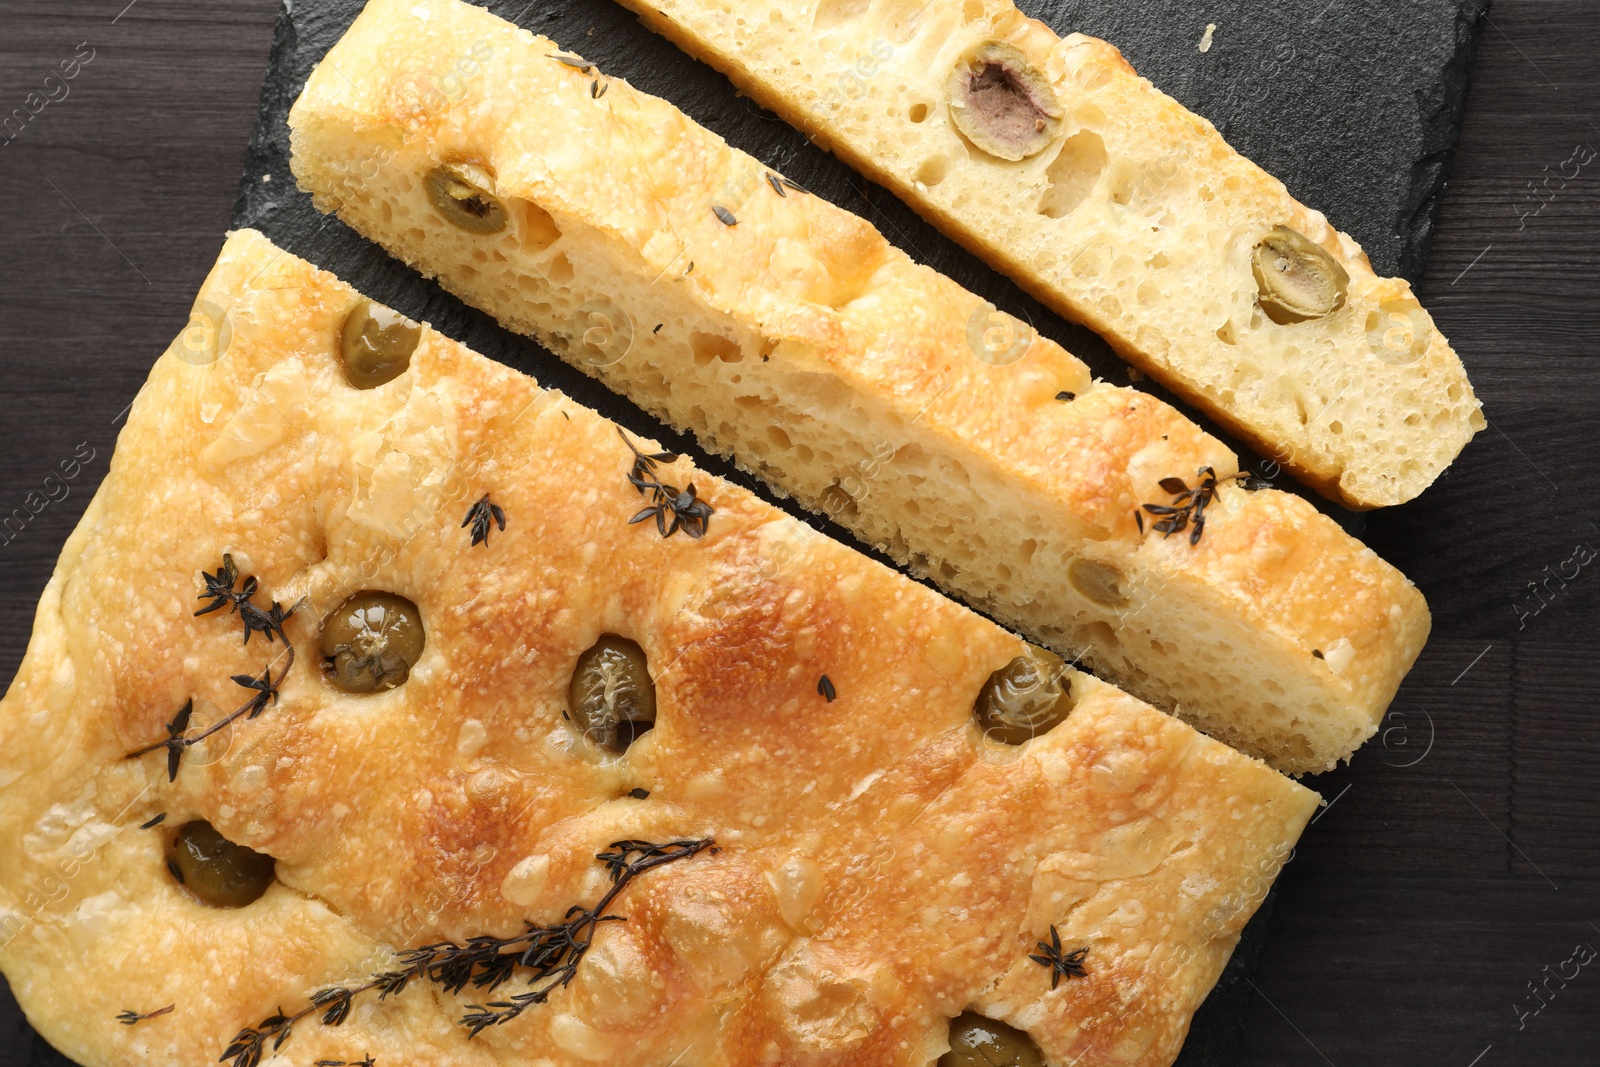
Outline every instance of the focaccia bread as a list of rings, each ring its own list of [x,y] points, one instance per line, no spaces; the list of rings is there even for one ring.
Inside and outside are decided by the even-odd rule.
[[[311,77],[291,116],[294,173],[320,205],[449,288],[800,500],[1066,657],[1085,662],[1130,692],[1291,773],[1328,769],[1371,735],[1425,639],[1430,620],[1421,594],[1399,573],[1296,496],[1239,488],[1236,456],[1174,410],[1144,393],[1092,381],[1082,362],[891,246],[864,220],[799,191],[673,108],[481,9],[451,0],[374,0]]]
[[[776,111],[1061,313],[1095,328],[1125,357],[1325,494],[1356,509],[1398,504],[1422,493],[1486,423],[1459,359],[1404,280],[1378,277],[1358,244],[1291,196],[1283,184],[1234,151],[1213,127],[1137,75],[1113,45],[1077,33],[1065,38],[1017,11],[1011,0],[752,0],[731,6],[718,0],[622,0],[649,25],[728,74],[743,92]]]
[[[34,1027],[84,1067],[216,1062],[317,1064],[751,1067],[755,1064],[929,1065],[945,1054],[951,1019],[969,1011],[1025,1029],[1050,1065],[1166,1064],[1318,800],[1314,793],[1086,674],[1034,677],[1049,715],[977,721],[997,706],[990,677],[1038,654],[991,623],[668,455],[555,392],[366,302],[344,284],[246,230],[230,237],[184,332],[159,360],[132,408],[105,482],[65,546],[17,678],[0,706],[0,965]]]

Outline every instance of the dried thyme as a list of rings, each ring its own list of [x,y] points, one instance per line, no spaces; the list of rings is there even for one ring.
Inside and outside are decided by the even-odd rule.
[[[462,529],[471,526],[471,547],[482,543],[487,545],[492,521],[503,532],[506,528],[506,519],[503,509],[490,501],[490,495],[486,494],[471,506],[461,525]]]
[[[312,995],[307,1006],[291,1016],[280,1010],[254,1026],[241,1029],[219,1058],[235,1067],[257,1067],[268,1050],[276,1051],[289,1039],[297,1023],[318,1014],[323,1025],[338,1027],[347,1020],[356,997],[376,990],[380,1000],[400,993],[414,980],[431,982],[452,994],[460,993],[469,985],[490,992],[513,978],[523,977],[536,988],[484,1006],[472,1005],[461,1021],[471,1036],[508,1021],[572,982],[601,922],[625,921],[623,916],[608,914],[608,909],[635,878],[655,868],[716,848],[713,838],[656,843],[637,840],[613,841],[608,851],[596,854],[611,876],[611,886],[593,907],[572,906],[561,923],[545,927],[526,922],[523,932],[504,939],[487,935],[470,938],[464,946],[444,941],[399,953],[401,969],[375,974],[365,985],[327,988]]]
[[[1062,978],[1086,977],[1087,972],[1083,962],[1088,952],[1088,947],[1082,947],[1064,953],[1057,928],[1052,924],[1050,928],[1050,942],[1037,942],[1038,953],[1029,955],[1029,959],[1051,970],[1051,989],[1055,990]]]

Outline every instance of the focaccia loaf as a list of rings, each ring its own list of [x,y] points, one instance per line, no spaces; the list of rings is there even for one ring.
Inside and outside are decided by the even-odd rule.
[[[344,284],[245,230],[230,237],[185,330],[156,364],[122,431],[108,477],[64,548],[21,669],[0,707],[0,967],[35,1028],[84,1067],[257,1062],[228,1044],[291,1027],[277,1062],[304,1064],[750,1067],[760,1063],[928,1066],[944,1052],[949,1019],[969,1009],[1027,1030],[1051,1065],[1166,1064],[1318,800],[1315,794],[1088,675],[1067,672],[1072,711],[1051,730],[1015,746],[979,732],[973,710],[986,679],[1026,648],[998,627],[685,463],[656,455],[653,471],[710,504],[697,538],[638,522],[630,445],[601,417],[423,327],[405,370],[373,389],[352,388],[341,360],[341,333],[365,302]],[[625,884],[568,984],[471,1041],[464,1015],[529,991],[529,968],[508,967],[508,984],[453,993],[425,973],[384,997],[366,983],[405,964],[400,950],[560,923],[611,885],[598,854],[647,842],[702,846]],[[354,591],[384,591],[415,603],[426,638],[402,682],[382,692],[342,692],[321,662],[323,619]],[[617,755],[595,747],[567,715],[574,662],[605,632],[638,642],[653,678],[655,725]],[[196,819],[277,863],[264,895],[239,907],[210,907],[168,873],[172,835]],[[169,762],[165,750],[125,754],[214,727],[265,663],[275,697]],[[1032,960],[1053,930],[1083,973],[1075,978]],[[228,609],[194,615],[223,580],[236,589]]]
[[[716,0],[622,0],[649,25],[728,74],[743,92],[776,111],[1061,313],[1097,329],[1124,356],[1325,494],[1356,509],[1398,504],[1423,492],[1485,423],[1460,360],[1402,279],[1378,278],[1358,244],[1291,196],[1283,184],[1234,151],[1212,126],[1138,76],[1112,45],[1077,33],[1063,39],[1004,0],[752,0],[731,6]],[[1253,263],[1255,250],[1279,227],[1288,227],[1325,255],[1347,279],[1338,309],[1308,320],[1269,313]],[[1023,138],[1005,124],[1007,107],[976,107],[952,81],[975,71],[997,81],[1013,76],[1009,120],[1034,117]]]
[[[1421,594],[1400,574],[1296,496],[1235,487],[1236,457],[1174,410],[1146,394],[1093,381],[1081,362],[891,246],[864,220],[795,189],[676,110],[483,10],[452,0],[374,0],[311,77],[291,116],[294,173],[320,205],[449,288],[757,474],[1070,659],[1082,659],[1128,690],[1285,771],[1320,771],[1347,757],[1373,731],[1426,638],[1430,620]],[[1202,537],[1192,522],[1174,536],[1153,527],[1180,519],[1146,510],[1173,506],[1179,482],[1209,499]]]

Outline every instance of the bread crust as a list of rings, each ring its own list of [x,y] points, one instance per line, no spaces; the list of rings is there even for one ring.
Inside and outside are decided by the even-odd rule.
[[[1234,151],[1213,127],[1140,77],[1111,44],[1078,33],[1060,39],[1047,25],[1020,15],[1010,0],[862,0],[755,0],[731,8],[714,0],[623,0],[649,25],[732,78],[742,91],[784,117],[1060,313],[1095,328],[1126,359],[1203,410],[1246,443],[1331,499],[1358,510],[1401,503],[1421,493],[1486,424],[1460,360],[1403,280],[1377,276],[1357,243],[1293,197],[1282,183]],[[1059,96],[1068,114],[1048,147],[1021,163],[997,159],[973,146],[957,129],[941,90],[947,71],[985,40],[1000,40],[1026,53]],[[1335,259],[1351,279],[1344,307],[1322,320],[1280,326],[1258,308],[1250,255],[1256,241],[1280,224],[1300,232]]]
[[[1293,774],[1331,768],[1372,734],[1429,632],[1427,605],[1406,578],[1296,496],[1236,488],[1237,459],[1219,442],[1151,395],[1094,381],[1081,361],[894,248],[864,220],[794,188],[662,102],[480,9],[444,0],[374,0],[313,75],[290,115],[294,173],[318,204],[452,290],[793,496],[1069,659],[1080,659],[1136,695]],[[441,219],[422,189],[431,167],[459,161],[486,168],[512,222],[502,234],[466,236]],[[1200,543],[1151,532],[1143,504],[1169,505],[1166,478],[1197,487],[1207,469],[1221,481]],[[1113,569],[1121,584],[1114,603],[1095,602],[1071,578],[1083,560]],[[597,315],[628,336],[627,346],[591,345]],[[459,82],[462,58],[473,56],[474,75],[455,96],[435,87]]]
[[[472,1042],[456,1022],[468,1001],[420,983],[385,1001],[368,996],[339,1028],[301,1022],[283,1049],[296,1062],[373,1057],[377,1063],[579,1065],[928,1064],[942,1052],[947,1019],[970,1005],[1030,1029],[1055,1064],[1166,1063],[1318,800],[1315,794],[1087,675],[1073,675],[1073,715],[1023,749],[988,746],[972,726],[971,705],[984,678],[1024,648],[1018,638],[683,462],[664,467],[716,506],[703,541],[627,524],[640,500],[625,478],[631,457],[611,422],[425,328],[408,372],[371,391],[346,385],[336,355],[341,322],[360,297],[336,279],[244,230],[230,237],[183,333],[161,357],[128,414],[108,476],[64,548],[23,663],[0,710],[0,965],[34,1027],[84,1067],[212,1062],[238,1029],[391,965],[396,949],[556,920],[605,881],[592,856],[613,840],[715,836],[722,849],[649,874],[629,888],[573,983],[545,1005]],[[201,578],[226,551],[270,598],[295,607],[283,631],[300,656],[272,706],[189,751],[173,783],[160,752],[128,760],[190,698],[203,724],[238,700],[231,674],[283,656],[283,644],[240,643],[237,615],[192,615]],[[405,685],[377,696],[339,693],[318,676],[318,621],[351,590],[398,591],[420,607],[428,640]],[[562,718],[572,661],[605,630],[638,639],[654,670],[660,719],[621,759],[601,759]],[[177,885],[162,865],[165,834],[195,818],[277,859],[278,882],[244,910],[210,909]],[[1050,991],[1047,973],[1024,958],[1052,922],[1071,945],[1090,945],[1087,976]],[[503,507],[509,525],[474,547],[460,515],[483,492]],[[113,1016],[171,1005],[173,1012],[122,1028]],[[817,693],[825,671],[838,699]]]

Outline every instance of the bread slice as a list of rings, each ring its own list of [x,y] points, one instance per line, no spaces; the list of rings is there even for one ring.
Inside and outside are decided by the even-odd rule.
[[[1357,243],[1292,197],[1283,184],[1231,149],[1213,126],[1140,78],[1112,45],[1077,33],[1060,40],[1050,28],[1019,13],[1008,0],[625,0],[651,26],[729,75],[741,90],[784,117],[1058,311],[1097,330],[1126,358],[1331,498],[1358,509],[1397,504],[1421,494],[1485,423],[1459,359],[1403,280],[1377,277]],[[1255,250],[1280,226],[1302,235],[1331,284],[1346,276],[1341,306],[1326,316],[1289,322],[1252,267]],[[990,84],[990,95],[1037,120],[1006,142],[1004,107],[971,101],[960,82],[988,71],[991,83],[1022,75],[1010,89]]]
[[[183,333],[156,363],[122,430],[108,476],[65,546],[0,721],[0,967],[37,1030],[83,1067],[217,1063],[227,1063],[357,1061],[434,1067],[826,1063],[926,1066],[944,1051],[951,1018],[970,1008],[1025,1029],[1052,1065],[1166,1064],[1318,801],[1314,793],[1087,675],[1065,672],[1071,711],[1055,728],[1014,746],[985,737],[972,715],[986,679],[1026,647],[991,623],[685,463],[657,457],[653,475],[696,490],[712,509],[698,539],[630,521],[642,499],[628,477],[636,455],[607,419],[423,327],[399,376],[367,390],[351,387],[340,355],[346,322],[366,302],[341,281],[246,231],[230,236]],[[674,859],[625,882],[567,984],[471,1041],[463,1016],[541,987],[528,966],[507,966],[508,984],[447,992],[447,977],[422,968],[399,991],[364,988],[374,973],[408,970],[397,951],[480,936],[515,943],[527,922],[558,926],[613,886],[598,853],[682,841]],[[383,692],[343,692],[323,662],[325,617],[360,589],[410,599],[426,633],[401,682]],[[655,725],[619,754],[602,751],[570,719],[569,679],[582,653],[607,631],[637,641],[653,681]],[[256,900],[222,908],[172,844],[195,820],[269,859]],[[172,778],[164,749],[177,707],[193,709],[177,736],[195,739],[252,692],[228,676],[271,668],[276,698],[180,753]],[[1032,961],[1054,930],[1081,977]],[[223,578],[233,606],[195,616]],[[240,617],[269,619],[246,644]]]
[[[1238,488],[1236,457],[1168,406],[1143,393],[1092,381],[1083,363],[892,247],[864,220],[796,190],[677,111],[483,10],[451,0],[374,0],[312,76],[291,114],[294,174],[319,203],[399,257],[725,455],[1069,659],[1081,659],[1140,697],[1289,772],[1320,771],[1347,757],[1375,728],[1429,630],[1425,602],[1404,577],[1296,496]],[[1166,537],[1145,505],[1171,507],[1178,481],[1192,491],[1217,480],[1204,525]],[[459,96],[419,96],[476,48],[478,72]]]

